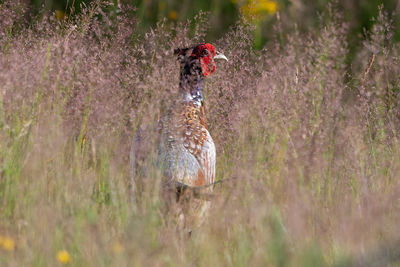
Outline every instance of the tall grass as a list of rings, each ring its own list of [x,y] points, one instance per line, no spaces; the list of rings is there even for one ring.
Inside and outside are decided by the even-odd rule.
[[[0,249],[0,266],[57,266],[57,251],[66,250],[71,256],[69,264],[76,266],[220,265],[303,266],[337,266],[398,263],[399,259],[394,250],[399,239],[400,200],[399,95],[399,46],[391,40],[391,23],[382,10],[353,62],[348,65],[347,24],[333,8],[319,28],[306,34],[275,32],[276,37],[261,52],[253,49],[253,28],[241,21],[214,45],[229,57],[229,62],[218,64],[216,73],[205,83],[206,107],[211,133],[217,146],[217,179],[225,181],[216,186],[212,207],[207,222],[187,238],[176,231],[176,218],[162,215],[163,201],[159,196],[160,176],[152,161],[157,147],[154,133],[158,120],[178,91],[179,69],[172,49],[204,41],[207,31],[206,23],[208,17],[203,13],[195,21],[173,25],[161,22],[143,37],[135,32],[138,21],[127,19],[123,13],[105,13],[102,5],[94,4],[85,8],[81,15],[59,22],[48,16],[27,27],[24,22],[24,6],[6,0],[0,8],[0,28],[0,238],[9,237],[16,243],[13,249]],[[139,159],[143,167],[139,199],[141,209],[132,209],[129,189],[131,178],[129,164],[130,143],[139,126],[147,132],[146,151]]]

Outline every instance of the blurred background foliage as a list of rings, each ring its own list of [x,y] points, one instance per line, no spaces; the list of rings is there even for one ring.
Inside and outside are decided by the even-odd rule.
[[[183,265],[214,266],[224,265],[287,266],[349,266],[346,258],[365,254],[367,263],[358,266],[397,266],[380,264],[380,253],[384,260],[399,263],[398,222],[400,218],[399,181],[400,159],[400,76],[399,45],[393,44],[388,24],[394,25],[394,40],[399,40],[398,3],[393,0],[336,0],[330,9],[328,0],[294,0],[144,1],[116,0],[109,5],[90,5],[89,1],[71,0],[55,1],[8,0],[0,19],[0,213],[0,266],[55,266],[59,263],[75,266]],[[132,210],[127,192],[129,175],[129,144],[140,121],[156,126],[164,106],[178,88],[177,64],[171,64],[171,45],[196,42],[202,40],[223,44],[230,59],[205,86],[211,130],[218,146],[217,177],[222,180],[234,178],[219,189],[210,223],[185,243],[177,234],[173,214],[163,220],[159,195],[160,179],[151,179],[143,188],[143,215]],[[204,26],[207,36],[200,30],[192,38],[186,28],[181,36],[174,33],[183,27]],[[149,176],[159,178],[151,152],[148,157]],[[194,23],[184,23],[199,15],[200,9],[210,14],[207,21],[195,18]],[[385,14],[377,15],[382,4],[394,23],[388,23]],[[242,17],[254,26],[240,25],[229,31]],[[167,26],[148,31],[160,21],[165,21]],[[142,41],[132,38],[138,31],[144,33]],[[147,143],[156,150],[157,137]],[[373,254],[369,248],[385,246]],[[260,49],[266,47],[264,51],[253,51],[251,44]]]
[[[201,11],[209,12],[211,29],[208,33],[208,42],[220,37],[228,31],[229,27],[235,24],[240,17],[246,19],[256,26],[255,37],[255,47],[260,48],[278,31],[287,33],[294,30],[292,25],[296,25],[298,30],[304,32],[317,27],[324,18],[321,14],[327,11],[330,0],[185,0],[181,1],[173,0],[111,0],[116,10],[120,7],[132,6],[134,10],[131,15],[139,19],[138,27],[143,28],[143,32],[161,20],[165,19],[171,23],[175,23],[192,19]],[[378,15],[378,6],[382,5],[392,18],[395,28],[395,40],[400,40],[400,18],[396,15],[400,10],[400,1],[396,0],[337,0],[333,2],[343,13],[350,26],[349,40],[351,49],[354,49],[366,30],[370,30],[374,22],[372,18]],[[39,11],[44,9],[50,12],[54,12],[59,19],[67,15],[79,13],[83,5],[88,5],[92,0],[30,0],[33,10]]]

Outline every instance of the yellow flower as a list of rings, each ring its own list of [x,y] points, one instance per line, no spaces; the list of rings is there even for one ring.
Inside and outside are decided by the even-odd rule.
[[[56,19],[61,20],[63,20],[65,17],[65,12],[62,10],[55,10],[55,15]]]
[[[9,251],[14,251],[15,247],[15,243],[14,240],[8,237],[4,237],[6,238],[2,238],[2,242],[1,244],[4,250]]]
[[[71,259],[70,255],[66,250],[62,250],[57,253],[57,259],[60,263],[65,264],[69,263]]]
[[[278,7],[276,2],[275,1],[267,0],[249,0],[247,4],[242,6],[240,9],[244,16],[248,19],[252,20],[256,19],[260,19],[262,15],[271,14],[273,14],[277,12]]]
[[[277,3],[273,1],[260,1],[259,6],[258,4],[258,9],[261,11],[265,11],[269,13],[276,13],[277,9]]]
[[[169,19],[173,20],[177,20],[178,16],[178,13],[174,10],[173,10],[169,12],[168,15]]]
[[[121,243],[117,241],[117,242],[114,243],[112,249],[115,254],[119,254],[123,252],[124,248],[122,244]]]

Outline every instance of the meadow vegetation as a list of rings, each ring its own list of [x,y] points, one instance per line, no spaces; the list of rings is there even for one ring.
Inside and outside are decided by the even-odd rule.
[[[139,197],[140,208],[132,206],[129,188],[132,182],[129,164],[130,143],[139,125],[146,125],[150,137],[158,120],[178,91],[179,67],[172,50],[205,41],[210,27],[207,13],[199,13],[193,20],[172,23],[162,20],[144,34],[138,32],[138,22],[127,5],[111,9],[106,3],[97,2],[83,7],[79,14],[58,21],[53,14],[42,14],[27,21],[27,5],[22,1],[4,1],[0,6],[0,266],[54,266],[65,264],[72,266],[352,266],[395,266],[399,264],[400,174],[400,45],[393,41],[393,23],[382,7],[356,51],[348,45],[350,25],[334,5],[328,8],[317,27],[302,32],[293,24],[292,31],[284,31],[278,19],[269,40],[261,51],[254,48],[255,25],[240,19],[221,37],[212,43],[230,59],[217,65],[217,71],[204,84],[205,102],[210,130],[217,148],[217,180],[224,180],[215,186],[215,194],[208,220],[187,239],[176,231],[176,218],[163,216],[159,173],[152,163],[158,146],[149,141],[150,152],[140,160],[145,171]]]

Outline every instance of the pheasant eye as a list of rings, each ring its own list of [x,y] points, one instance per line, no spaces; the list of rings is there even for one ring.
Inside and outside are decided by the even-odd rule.
[[[209,51],[206,49],[204,49],[201,54],[201,57],[204,57],[209,55]]]

